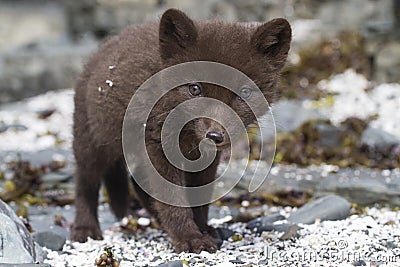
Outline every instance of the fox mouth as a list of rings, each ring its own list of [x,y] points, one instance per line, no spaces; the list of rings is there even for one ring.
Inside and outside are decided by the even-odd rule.
[[[230,147],[231,145],[231,143],[226,141],[219,143],[215,143],[214,141],[207,138],[206,137],[207,141],[208,142],[204,142],[206,148],[211,148],[209,149],[216,148],[218,152],[226,149]]]

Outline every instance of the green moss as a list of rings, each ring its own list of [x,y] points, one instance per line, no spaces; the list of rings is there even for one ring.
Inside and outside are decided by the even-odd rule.
[[[232,242],[237,242],[243,240],[243,237],[242,236],[238,234],[234,234],[231,238]]]
[[[0,199],[6,202],[14,201],[17,206],[17,214],[23,217],[27,216],[27,209],[32,205],[36,205],[55,204],[59,205],[72,203],[62,194],[56,195],[52,194],[50,197],[46,197],[46,190],[54,190],[54,188],[47,188],[42,183],[41,177],[45,174],[50,172],[54,172],[65,166],[65,162],[54,161],[38,166],[32,166],[30,162],[21,160],[18,160],[7,163],[6,169],[11,175],[11,179],[4,181],[3,187],[0,193]]]
[[[372,168],[391,169],[400,167],[400,158],[396,153],[396,147],[390,147],[385,150],[378,150],[361,143],[360,139],[368,123],[369,119],[365,121],[355,118],[348,118],[337,129],[337,136],[329,138],[337,138],[338,143],[333,146],[326,145],[322,140],[323,136],[320,128],[329,127],[334,128],[328,120],[311,120],[304,123],[295,131],[291,133],[278,133],[277,138],[277,146],[275,162],[288,163],[294,163],[305,166],[313,164],[318,165],[322,163],[337,165],[341,167],[345,167],[364,166]]]

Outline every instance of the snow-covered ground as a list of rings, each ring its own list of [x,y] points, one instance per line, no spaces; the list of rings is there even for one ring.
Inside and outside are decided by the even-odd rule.
[[[332,122],[339,123],[352,116],[362,119],[366,119],[372,116],[377,118],[371,121],[370,126],[382,129],[388,133],[400,138],[400,107],[400,84],[382,84],[374,86],[372,82],[368,81],[363,75],[357,73],[350,69],[342,74],[337,75],[328,81],[324,80],[319,83],[320,88],[330,93],[335,93],[333,106],[326,108],[323,111]]]
[[[72,89],[53,91],[15,103],[0,106],[0,150],[7,151],[35,151],[47,149],[55,147],[66,148],[70,148],[72,137],[72,116],[74,107],[73,102],[73,97],[74,93]],[[55,113],[44,119],[40,119],[40,113],[53,110]]]

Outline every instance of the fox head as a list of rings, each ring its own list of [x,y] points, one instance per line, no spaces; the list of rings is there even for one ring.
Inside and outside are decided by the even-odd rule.
[[[280,72],[286,61],[291,41],[291,27],[285,19],[277,19],[258,25],[246,25],[213,21],[193,21],[181,11],[174,9],[169,9],[162,15],[159,26],[159,51],[163,67],[167,67],[186,62],[199,61],[210,61],[224,64],[234,68],[247,75],[258,87],[268,102],[273,101],[275,89],[279,79]],[[247,104],[255,95],[250,87],[244,87],[235,93],[228,89],[214,84],[194,81],[173,89],[166,94],[157,104],[153,110],[160,123],[164,120],[156,115],[167,114],[179,104],[191,99],[200,98],[211,98],[222,102],[231,108],[238,116],[245,127],[255,122],[255,115]],[[235,136],[229,136],[228,132],[235,134],[237,125],[233,125],[228,122],[223,126],[218,121],[227,117],[224,110],[217,105],[210,104],[201,108],[207,109],[211,116],[207,118],[203,117],[193,119],[185,125],[180,136],[181,144],[196,143],[205,138],[212,141],[219,150],[230,146]],[[192,146],[187,146],[188,150],[192,150]]]

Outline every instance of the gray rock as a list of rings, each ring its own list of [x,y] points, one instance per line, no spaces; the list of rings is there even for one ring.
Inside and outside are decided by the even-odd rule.
[[[274,104],[272,108],[274,117],[276,123],[278,132],[290,132],[295,130],[305,122],[314,119],[323,119],[324,117],[318,110],[306,108],[303,106],[303,102],[299,100],[282,100]],[[262,130],[267,127],[261,127]],[[292,115],[296,113],[296,116]]]
[[[279,213],[274,213],[276,214],[273,214],[262,217],[257,218],[248,222],[246,226],[246,228],[250,229],[259,228],[265,225],[272,225],[274,222],[287,219],[284,216]]]
[[[330,220],[339,220],[347,218],[349,215],[351,204],[345,199],[341,197],[334,195],[329,195],[316,200],[309,203],[300,208],[296,211],[291,214],[287,220],[290,222],[296,223],[311,224],[315,222],[315,220],[320,219],[321,221]]]
[[[57,184],[68,181],[68,180],[72,179],[73,175],[72,173],[68,173],[52,172],[53,173],[48,173],[42,176],[41,178],[43,182],[44,183],[54,185],[52,184]]]
[[[47,257],[47,253],[48,255],[47,251],[43,250],[41,246],[37,243],[35,241],[35,248],[36,258],[36,262],[42,263]]]
[[[278,238],[281,240],[288,240],[293,238],[298,237],[298,230],[302,228],[295,224],[291,224],[288,229]]]
[[[230,260],[228,261],[234,264],[241,264],[241,265],[246,263],[239,258],[235,258],[237,259]]]
[[[319,121],[316,126],[317,129],[319,134],[319,138],[317,142],[317,144],[323,147],[327,147],[332,148],[337,147],[341,145],[341,141],[340,139],[341,135],[344,131],[345,130],[340,127],[339,127],[325,123],[326,122]]]
[[[183,267],[183,262],[180,260],[175,260],[173,261],[172,261],[158,265],[157,267]]]
[[[400,139],[397,137],[388,133],[381,129],[374,128],[370,126],[368,126],[364,131],[361,137],[361,142],[370,146],[374,147],[383,148],[383,149],[391,145],[396,144],[400,144]]]
[[[216,229],[222,241],[223,240],[227,240],[235,234],[236,232],[231,230],[227,228],[223,228],[220,227],[216,228]]]
[[[36,260],[36,256],[35,245],[33,240],[29,232],[21,221],[14,212],[7,204],[0,200],[0,240],[1,244],[0,259],[0,263],[34,263]]]
[[[67,41],[60,41],[55,43],[41,44],[37,46],[17,48],[5,51],[0,51],[0,103],[8,102],[21,99],[32,96],[51,90],[63,88],[71,88],[75,85],[75,81],[82,68],[82,63],[87,56],[97,47],[97,43],[92,41],[78,43],[74,43]]]
[[[354,266],[367,266],[367,263],[363,260],[358,260],[354,262],[353,265]]]
[[[49,249],[56,251],[61,251],[69,235],[68,231],[58,226],[53,226],[51,230],[38,232],[33,235],[34,240],[40,245]]]
[[[266,224],[259,226],[261,227],[256,228],[258,233],[265,232],[263,231],[272,232],[282,232],[284,233],[288,231],[294,224],[290,223],[274,224],[270,223],[272,224]]]

